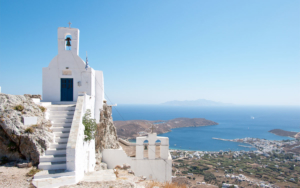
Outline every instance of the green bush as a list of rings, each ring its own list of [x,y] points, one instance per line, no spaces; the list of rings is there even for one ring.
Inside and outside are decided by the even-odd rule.
[[[215,175],[209,172],[205,173],[204,174],[204,178],[205,182],[209,182],[216,181],[216,179]]]
[[[14,107],[14,110],[22,111],[24,108],[24,106],[22,105],[18,105]]]
[[[84,139],[85,141],[89,141],[95,138],[95,133],[97,125],[96,124],[96,120],[91,118],[91,111],[88,109],[84,115],[82,122],[85,127],[84,133],[85,137]]]

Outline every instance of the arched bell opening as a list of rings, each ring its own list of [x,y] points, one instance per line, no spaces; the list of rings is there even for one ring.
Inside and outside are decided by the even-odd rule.
[[[143,154],[144,158],[148,158],[148,154],[149,144],[148,140],[145,140],[143,143],[143,150],[144,150]]]
[[[161,145],[161,139],[160,141],[159,139],[155,141],[155,158],[161,158],[160,153],[161,147],[160,149]]]
[[[70,35],[66,35],[65,40],[65,50],[71,50],[72,46],[72,36]]]

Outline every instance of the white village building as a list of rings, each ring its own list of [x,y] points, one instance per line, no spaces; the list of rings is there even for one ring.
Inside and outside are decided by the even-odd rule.
[[[86,110],[90,110],[92,118],[96,119],[97,124],[100,120],[100,112],[103,108],[104,94],[104,84],[102,71],[97,71],[89,67],[87,61],[85,62],[78,56],[79,52],[79,29],[67,27],[58,27],[58,52],[57,56],[53,58],[48,67],[43,68],[43,100],[34,102],[47,107],[46,117],[52,122],[52,129],[55,136],[54,141],[46,151],[44,155],[40,157],[40,163],[38,167],[44,170],[34,175],[33,184],[38,187],[58,187],[64,185],[76,184],[80,181],[84,181],[85,173],[93,172],[95,167],[95,140],[88,142],[84,142],[84,126],[81,121]],[[117,165],[129,164],[136,175],[163,182],[167,181],[171,181],[172,165],[172,160],[169,151],[169,141],[167,137],[157,137],[156,133],[149,133],[147,137],[138,137],[136,147],[136,157],[128,157],[122,148],[116,149],[105,149],[103,152],[103,161],[108,164],[108,168],[112,169]],[[155,147],[157,139],[161,142],[160,147],[160,153],[159,158],[155,156]],[[143,155],[145,139],[149,144],[148,156],[146,159]],[[114,177],[103,178],[108,181],[116,179],[115,175]],[[110,171],[114,175],[112,170]]]

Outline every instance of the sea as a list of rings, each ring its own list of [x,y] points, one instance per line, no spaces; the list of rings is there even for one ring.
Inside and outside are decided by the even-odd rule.
[[[294,139],[289,137],[277,136],[267,131],[274,129],[282,129],[288,131],[300,132],[300,106],[235,106],[191,107],[155,105],[118,105],[112,109],[114,120],[168,120],[176,118],[203,118],[217,122],[218,125],[198,127],[177,128],[168,133],[160,134],[159,136],[169,137],[170,149],[201,151],[238,151],[242,150],[246,151],[255,150],[257,149],[243,146],[251,146],[243,143],[232,142],[213,139],[213,138],[232,139],[249,137],[254,138],[258,138],[270,140],[279,140]]]

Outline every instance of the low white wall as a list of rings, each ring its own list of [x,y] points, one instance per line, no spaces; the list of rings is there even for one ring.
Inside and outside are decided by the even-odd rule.
[[[172,172],[172,162],[171,158],[167,160],[161,159],[145,159],[141,160],[137,159],[132,159],[131,165],[134,172],[136,176],[145,176],[150,180],[154,180],[162,182],[169,182],[173,179],[171,178]]]
[[[120,147],[119,149],[104,149],[102,152],[102,161],[106,163],[108,168],[111,169],[115,168],[117,165],[130,164],[131,160],[130,157],[128,157],[124,150]]]
[[[171,175],[172,177],[172,161],[171,156],[169,153],[168,159],[155,159],[151,160],[147,159],[139,159],[128,157],[125,152],[122,148],[118,148],[120,149],[104,149],[102,152],[102,157],[103,155],[102,161],[106,163],[107,163],[109,169],[115,168],[116,165],[130,164],[131,168],[134,172],[136,176],[145,176],[148,178],[147,179],[160,181],[161,182],[165,182],[170,181],[172,180]]]
[[[94,170],[95,164],[95,141],[93,140],[89,142],[84,142],[84,126],[82,123],[82,118],[84,115],[86,107],[86,102],[88,97],[85,93],[84,96],[78,96],[76,106],[69,137],[67,145],[67,171],[75,171],[75,177],[77,183],[84,177],[84,172],[90,172]]]

